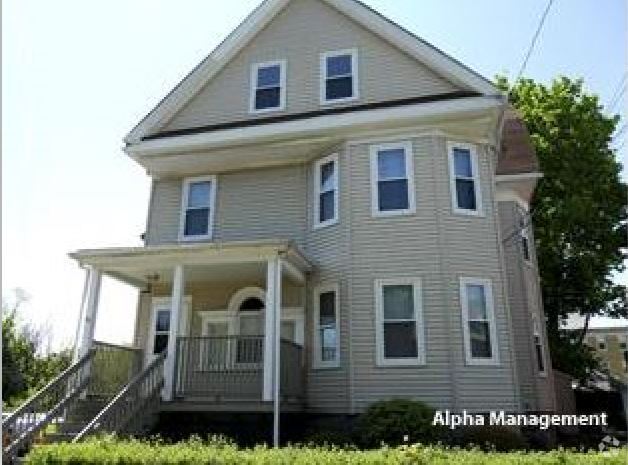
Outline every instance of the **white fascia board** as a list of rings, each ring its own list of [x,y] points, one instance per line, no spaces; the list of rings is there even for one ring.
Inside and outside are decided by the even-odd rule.
[[[499,95],[504,94],[488,80],[445,53],[419,38],[406,31],[402,28],[371,9],[353,0],[324,0],[325,2],[380,36],[445,77],[455,83],[487,95]]]
[[[442,117],[450,117],[454,115],[500,108],[503,104],[501,99],[493,97],[471,97],[462,99],[416,104],[404,106],[313,117],[299,120],[206,132],[197,134],[169,137],[144,141],[124,148],[125,152],[140,163],[143,157],[164,155],[238,145],[302,137],[315,136],[321,133],[327,135],[334,133],[338,134],[363,127],[376,127]]]
[[[245,47],[256,34],[260,31],[288,4],[290,0],[266,0],[249,15],[229,36],[186,76],[182,79],[172,91],[168,94],[134,127],[124,139],[124,143],[131,144],[139,142],[143,136],[165,123],[193,98],[241,49]]]

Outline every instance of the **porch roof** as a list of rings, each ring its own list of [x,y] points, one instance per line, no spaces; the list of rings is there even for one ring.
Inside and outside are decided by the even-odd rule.
[[[167,279],[176,265],[186,265],[191,267],[216,266],[228,267],[241,266],[255,266],[261,264],[274,257],[280,256],[287,265],[288,274],[298,279],[297,275],[311,271],[314,266],[301,252],[293,241],[281,240],[257,240],[255,241],[220,241],[197,243],[185,243],[136,247],[119,247],[96,249],[83,249],[70,253],[69,256],[74,259],[82,266],[91,266],[112,277],[135,286],[143,286],[151,282],[151,276],[157,275]]]

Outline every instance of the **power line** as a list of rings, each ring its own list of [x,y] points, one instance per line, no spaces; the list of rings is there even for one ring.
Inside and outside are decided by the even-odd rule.
[[[626,81],[628,77],[628,72],[624,72],[622,77],[615,89],[609,102],[607,106],[608,112],[612,112],[614,107],[620,100],[622,96],[626,89]]]
[[[547,16],[551,7],[555,0],[549,0],[548,4],[541,18],[538,26],[532,40],[530,45],[515,81],[516,82],[520,79],[527,65],[529,59],[536,45],[539,36],[542,29]]]

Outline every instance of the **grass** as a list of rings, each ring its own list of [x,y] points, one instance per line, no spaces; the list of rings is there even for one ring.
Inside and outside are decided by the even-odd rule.
[[[138,465],[142,464],[169,465],[259,465],[311,465],[315,464],[376,465],[577,465],[625,465],[628,458],[628,449],[624,448],[601,453],[593,451],[584,452],[561,450],[546,452],[483,452],[477,449],[460,449],[415,445],[364,451],[327,447],[290,446],[277,449],[260,446],[249,449],[243,449],[222,440],[204,442],[198,439],[172,444],[166,444],[159,440],[144,441],[132,440],[120,440],[110,437],[92,440],[79,444],[61,444],[38,446],[27,456],[26,463],[32,465],[97,464]]]

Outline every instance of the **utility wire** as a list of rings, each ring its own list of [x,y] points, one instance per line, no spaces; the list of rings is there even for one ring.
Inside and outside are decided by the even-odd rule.
[[[623,76],[612,95],[607,106],[609,113],[612,112],[616,104],[620,101],[622,96],[626,90],[626,86],[627,82],[626,81],[628,77],[628,72],[624,72]]]
[[[520,79],[534,50],[541,31],[545,22],[547,16],[551,7],[555,0],[549,0],[548,4],[541,18],[528,50],[526,54],[515,81],[516,82]]]

